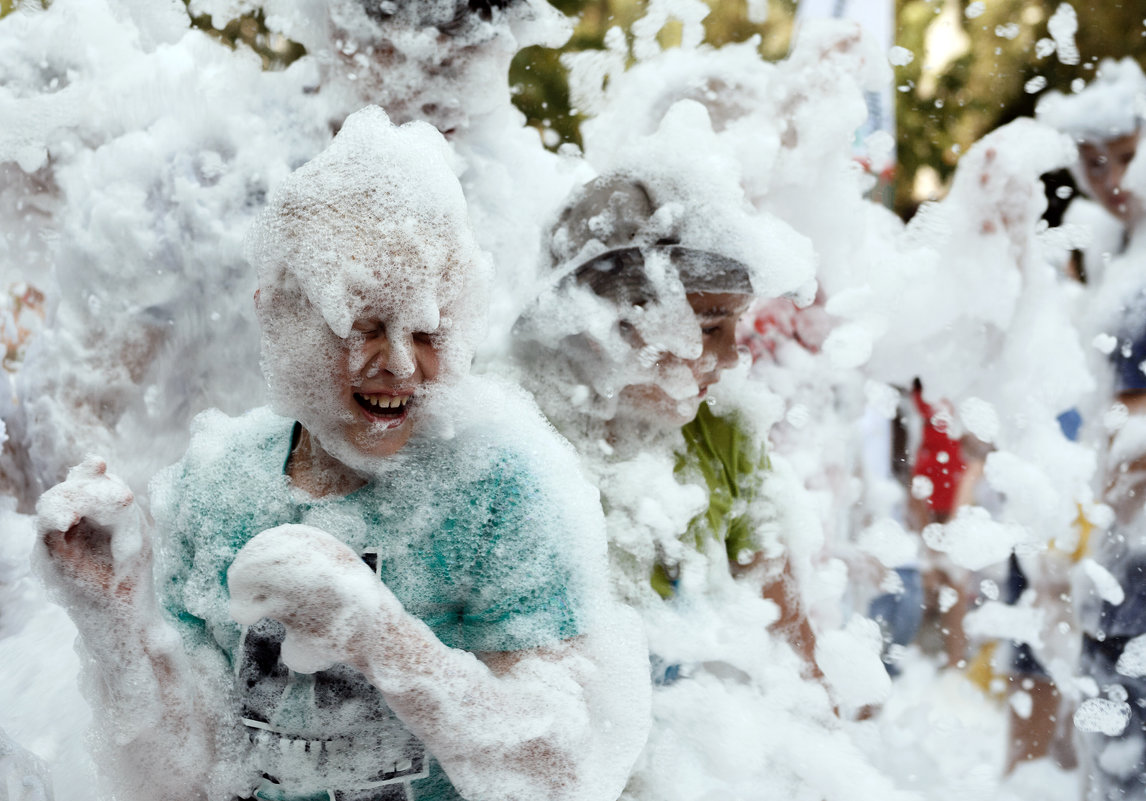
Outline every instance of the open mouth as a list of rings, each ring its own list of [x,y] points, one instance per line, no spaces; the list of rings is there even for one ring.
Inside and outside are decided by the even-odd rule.
[[[396,423],[404,419],[408,410],[408,404],[412,397],[408,395],[400,396],[372,393],[353,393],[354,400],[363,411],[367,418],[373,421]]]

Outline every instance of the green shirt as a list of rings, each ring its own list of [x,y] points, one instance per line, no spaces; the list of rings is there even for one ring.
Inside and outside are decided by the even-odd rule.
[[[758,550],[754,521],[750,511],[751,504],[758,495],[765,471],[770,468],[767,456],[757,439],[750,435],[735,416],[720,417],[714,414],[708,404],[702,403],[696,417],[682,428],[686,448],[676,457],[675,473],[679,479],[686,481],[702,480],[708,489],[709,507],[691,521],[686,535],[700,547],[709,536],[723,542],[730,561],[737,562],[741,552]],[[654,588],[663,598],[671,597],[675,591],[669,571],[662,565],[656,565],[651,581]]]
[[[190,448],[182,460],[158,476],[152,488],[165,577],[160,593],[189,647],[220,648],[234,670],[239,716],[250,732],[252,771],[269,776],[260,789],[261,798],[320,799],[327,790],[379,789],[362,799],[385,798],[405,784],[416,800],[459,798],[437,764],[359,673],[344,664],[310,675],[292,673],[278,659],[283,633],[280,623],[266,619],[248,628],[236,625],[227,612],[226,570],[244,544],[261,531],[285,523],[307,523],[335,535],[361,555],[409,612],[426,623],[445,645],[472,651],[513,651],[551,644],[580,634],[584,588],[568,542],[572,529],[544,498],[528,456],[499,447],[496,436],[464,437],[406,445],[391,470],[348,496],[313,499],[291,488],[284,473],[294,423],[261,408],[236,419],[211,411],[197,419]]]

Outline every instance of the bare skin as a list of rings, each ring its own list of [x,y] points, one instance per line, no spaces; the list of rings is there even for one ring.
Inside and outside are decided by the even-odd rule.
[[[968,641],[963,625],[963,619],[969,609],[975,591],[968,585],[968,576],[963,572],[950,571],[938,566],[925,571],[923,575],[924,605],[928,612],[923,625],[935,626],[942,642],[947,668],[961,667],[966,661]],[[973,505],[975,488],[982,475],[985,462],[981,459],[969,458],[956,488],[953,514],[940,514],[931,509],[926,501],[910,497],[908,503],[908,515],[914,531],[921,531],[931,523],[947,523],[960,507]],[[957,593],[955,603],[943,611],[939,602],[940,592],[945,588],[953,589]]]
[[[1079,145],[1080,166],[1091,195],[1110,213],[1126,224],[1132,222],[1141,212],[1140,205],[1133,195],[1124,191],[1121,186],[1125,173],[1137,150],[1139,135],[1137,131],[1131,134],[1100,142],[1084,142]]]
[[[1009,734],[1005,774],[1010,774],[1020,763],[1050,756],[1063,770],[1077,767],[1077,759],[1071,740],[1072,717],[1069,711],[1064,711],[1063,697],[1050,679],[1030,677],[1025,679],[1012,676],[1010,692],[1023,691],[1030,696],[1032,704],[1031,712],[1026,716],[1021,716],[1011,707],[1009,714]]]
[[[810,623],[800,606],[798,584],[792,572],[790,563],[785,560],[782,572],[777,578],[765,584],[763,588],[763,597],[776,603],[780,610],[780,618],[770,626],[770,630],[784,638],[803,661],[805,674],[820,679],[823,675],[815,660],[816,637]]]

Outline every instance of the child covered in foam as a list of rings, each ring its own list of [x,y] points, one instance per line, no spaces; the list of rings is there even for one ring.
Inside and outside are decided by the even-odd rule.
[[[683,159],[664,158],[664,136],[708,124],[704,108],[684,100],[658,136],[642,139],[624,161],[573,193],[549,234],[542,290],[515,327],[517,367],[547,414],[579,449],[587,469],[595,476],[605,505],[614,589],[640,612],[649,637],[654,672],[653,731],[626,789],[625,799],[687,801],[698,798],[889,799],[903,796],[872,768],[842,732],[823,684],[812,680],[814,637],[793,581],[804,561],[792,541],[815,521],[800,509],[802,487],[781,458],[771,465],[763,452],[767,411],[759,408],[764,388],[748,385],[738,363],[735,324],[756,294],[796,292],[806,285],[811,265],[800,259],[799,239],[768,218],[750,214],[732,172],[712,170]],[[874,649],[868,667],[852,659],[849,673],[863,679],[865,666],[887,681]]]
[[[756,294],[807,293],[812,271],[805,241],[773,217],[751,215],[733,171],[706,152],[706,162],[687,164],[676,148],[712,134],[706,109],[689,99],[675,105],[658,131],[618,157],[616,166],[572,194],[549,234],[545,284],[536,302],[517,324],[516,352],[526,385],[533,388],[544,411],[592,462],[593,472],[610,474],[622,462],[665,456],[676,478],[662,486],[673,498],[657,498],[658,514],[651,513],[652,482],[638,480],[633,497],[622,497],[625,481],[606,480],[600,484],[609,514],[614,576],[623,595],[631,600],[673,596],[697,555],[681,543],[692,540],[701,553],[714,541],[732,565],[742,568],[768,552],[770,566],[783,572],[788,556],[766,511],[764,433],[769,421],[748,387],[734,399],[735,408],[715,414],[707,402],[710,388],[740,362],[735,337],[736,323]],[[790,585],[790,570],[768,582],[785,615],[780,627],[794,627],[793,638],[810,663],[813,638]]]
[[[104,754],[122,792],[139,797],[422,799],[615,798],[647,731],[647,667],[643,640],[624,611],[605,608],[603,524],[595,494],[579,476],[575,458],[520,392],[467,374],[482,324],[487,264],[477,248],[441,136],[422,122],[395,128],[377,107],[350,116],[333,145],[287,180],[253,232],[251,256],[259,271],[258,315],[273,406],[233,419],[212,411],[198,418],[187,455],[152,484],[162,581],[152,592],[150,545],[130,492],[92,458],[44,496],[38,508],[43,564],[81,630],[106,738]]]

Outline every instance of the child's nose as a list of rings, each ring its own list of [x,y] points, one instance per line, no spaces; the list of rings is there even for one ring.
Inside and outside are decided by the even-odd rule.
[[[717,364],[722,369],[729,369],[736,366],[739,361],[739,353],[734,340],[723,344],[717,352]]]
[[[412,344],[410,337],[396,337],[389,341],[388,345],[379,356],[379,362],[381,367],[392,374],[395,378],[404,379],[413,375],[415,371],[415,363]]]

